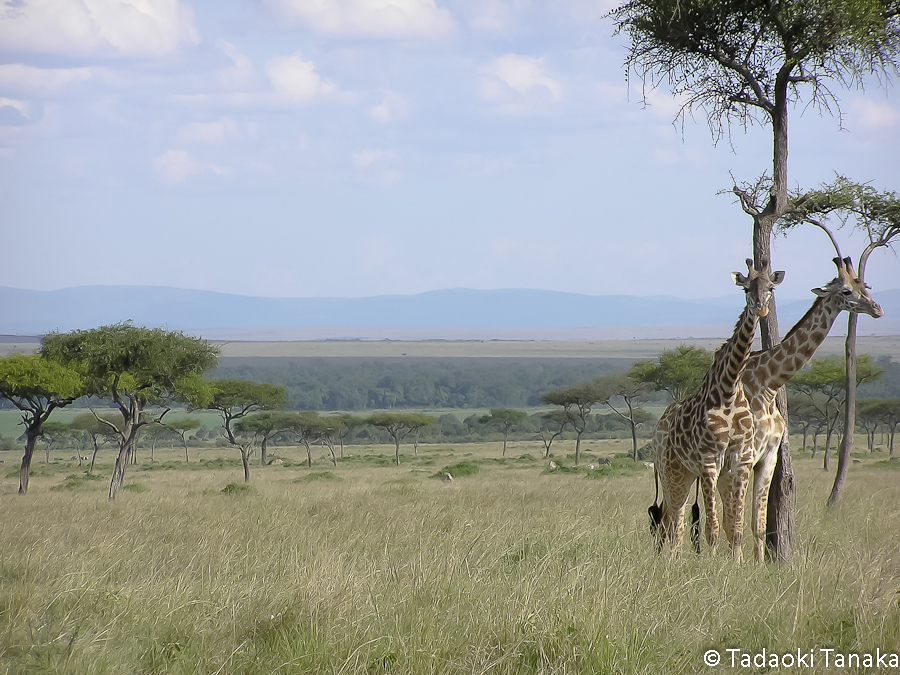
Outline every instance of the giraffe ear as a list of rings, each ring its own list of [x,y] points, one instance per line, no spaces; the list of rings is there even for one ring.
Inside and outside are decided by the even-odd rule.
[[[748,277],[739,272],[732,272],[731,277],[734,283],[738,286],[745,287],[749,281]]]
[[[819,288],[815,288],[811,289],[812,292],[819,297],[826,297],[829,293],[827,288],[821,287]]]
[[[785,276],[785,271],[776,271],[772,277],[772,281],[773,285],[779,285],[783,280]]]

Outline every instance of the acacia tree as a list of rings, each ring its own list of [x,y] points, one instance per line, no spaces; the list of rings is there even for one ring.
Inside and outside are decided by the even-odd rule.
[[[617,33],[625,33],[631,42],[625,64],[628,71],[635,70],[643,80],[645,90],[666,81],[673,93],[684,101],[678,116],[682,120],[696,110],[704,112],[715,140],[730,132],[732,123],[744,128],[755,123],[770,127],[772,135],[772,172],[753,183],[734,184],[733,190],[744,212],[753,219],[752,237],[754,264],[772,260],[771,243],[774,224],[797,204],[788,194],[788,114],[793,104],[803,100],[822,111],[840,107],[832,87],[861,86],[865,77],[874,74],[878,83],[887,81],[890,71],[896,72],[900,50],[900,0],[868,0],[862,3],[839,0],[751,0],[712,2],[705,0],[631,0],[611,13]],[[767,548],[777,559],[786,560],[793,555],[795,490],[787,434],[780,448],[768,503]],[[768,316],[760,320],[760,335],[763,349],[769,349],[780,341],[774,300]],[[783,388],[778,395],[778,408],[787,416],[786,396]]]
[[[633,443],[633,461],[638,462],[638,448],[636,430],[642,419],[642,412],[645,417],[650,417],[640,408],[646,401],[651,388],[646,382],[638,381],[627,375],[613,375],[596,378],[595,385],[600,393],[600,403],[604,404],[614,413],[629,424]],[[612,401],[619,399],[624,403],[624,409],[620,410]]]
[[[546,393],[541,397],[544,404],[560,406],[567,417],[576,434],[575,463],[577,467],[580,463],[580,444],[581,438],[587,426],[590,414],[594,406],[602,400],[603,394],[598,389],[593,382],[585,382],[569,387],[564,387]]]
[[[687,345],[680,345],[673,350],[664,350],[656,360],[644,360],[636,362],[628,372],[628,377],[633,381],[648,385],[657,391],[667,391],[675,402],[682,400],[699,390],[709,369],[713,363],[714,355],[704,348]]]
[[[70,404],[84,392],[85,382],[83,376],[76,370],[35,354],[14,354],[0,358],[0,398],[10,401],[22,414],[22,423],[25,429],[25,448],[20,469],[19,494],[24,495],[28,490],[30,466],[37,439],[41,436],[42,428],[54,410]]]
[[[260,439],[260,462],[262,466],[267,465],[268,461],[267,453],[268,443],[271,438],[279,433],[290,429],[294,421],[294,415],[288,412],[267,410],[253,414],[238,420],[235,424],[235,430],[242,433],[251,433]]]
[[[825,423],[826,438],[823,463],[824,470],[829,470],[829,452],[832,438],[841,419],[846,401],[847,383],[847,371],[845,360],[839,357],[821,357],[810,361],[807,368],[792,379],[788,386],[795,391],[806,396],[808,401],[818,410]],[[855,377],[855,385],[875,381],[881,377],[883,370],[873,362],[868,355],[862,355],[857,358]]]
[[[865,232],[868,242],[858,260],[857,277],[864,283],[866,267],[871,254],[881,247],[891,248],[894,242],[900,239],[900,198],[893,192],[876,190],[870,186],[856,183],[839,174],[833,182],[798,198],[794,209],[782,220],[781,227],[787,230],[801,223],[809,223],[825,231],[840,252],[834,237],[825,223],[826,219],[836,217],[841,227],[852,221],[856,229]],[[828,506],[837,506],[850,462],[849,453],[852,445],[856,415],[856,346],[858,313],[850,312],[845,348],[844,430],[839,448],[838,465],[832,490],[827,501]],[[852,272],[849,259],[844,260]]]
[[[331,427],[317,411],[304,411],[299,413],[291,413],[287,421],[289,431],[306,447],[308,467],[312,468],[312,460],[311,445],[315,442],[321,440]],[[332,456],[334,455],[332,444]]]
[[[115,498],[124,480],[128,457],[133,451],[137,433],[144,425],[161,422],[172,401],[187,401],[203,388],[201,374],[216,365],[218,349],[204,340],[176,332],[134,326],[129,322],[87,330],[80,330],[67,333],[49,333],[42,341],[41,354],[47,358],[76,367],[85,373],[87,380],[87,393],[111,400],[123,418],[122,427],[106,422],[118,439],[119,451],[110,484],[109,499]],[[159,410],[151,412],[147,406],[159,406]]]
[[[504,437],[502,456],[505,457],[506,453],[509,433],[512,428],[517,425],[522,423],[527,417],[526,413],[511,409],[491,409],[488,415],[482,416],[478,421],[483,424],[489,424],[497,427],[503,431]]]
[[[90,438],[92,446],[91,462],[89,472],[93,472],[93,470],[100,445],[105,442],[112,442],[118,437],[122,423],[122,417],[117,413],[102,415],[96,415],[89,412],[77,415],[70,424],[73,428],[81,431]]]
[[[556,438],[562,435],[566,427],[570,425],[571,421],[565,410],[554,410],[541,416],[541,429],[537,437],[542,441],[545,448],[545,458],[549,458],[552,444]]]
[[[189,464],[189,454],[187,440],[187,436],[191,431],[195,431],[203,427],[200,418],[188,417],[173,421],[169,421],[163,425],[172,434],[180,438],[185,454],[185,462]]]
[[[337,436],[340,446],[340,456],[343,460],[344,452],[344,447],[345,441],[349,436],[353,429],[360,427],[365,425],[365,418],[349,414],[341,414],[336,417],[340,422],[340,428],[338,429]]]
[[[882,401],[881,414],[881,423],[889,429],[889,453],[892,457],[894,453],[894,440],[896,431],[900,423],[900,399],[888,399]]]
[[[884,400],[871,398],[858,400],[856,411],[856,420],[858,424],[862,426],[866,433],[868,450],[873,454],[875,445],[875,435],[879,426],[882,424],[883,411],[882,411]]]
[[[391,413],[383,412],[374,414],[365,419],[365,423],[385,430],[395,442],[395,465],[400,466],[400,456],[399,451],[400,441],[411,432],[433,422],[433,418],[427,415],[408,413]]]
[[[250,481],[249,462],[249,453],[251,442],[238,439],[235,434],[237,430],[235,422],[256,411],[277,409],[284,406],[287,402],[286,388],[266,383],[260,384],[243,380],[225,379],[211,382],[208,390],[202,391],[192,402],[192,407],[218,411],[222,419],[225,436],[231,445],[239,449],[242,462],[245,482]]]

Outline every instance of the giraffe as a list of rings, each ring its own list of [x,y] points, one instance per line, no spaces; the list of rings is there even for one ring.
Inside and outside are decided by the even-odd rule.
[[[730,446],[726,455],[726,469],[719,478],[718,488],[723,502],[723,527],[731,545],[739,547],[743,530],[744,501],[751,468],[754,476],[751,523],[755,544],[755,560],[762,563],[764,552],[765,522],[769,490],[777,458],[777,450],[786,428],[785,420],[775,405],[777,390],[790,381],[810,359],[829,332],[838,315],[843,311],[862,312],[877,319],[885,314],[854,270],[851,259],[836,257],[834,261],[838,271],[837,277],[823,287],[811,290],[817,296],[810,308],[779,344],[767,350],[753,352],[749,357],[741,379],[742,386],[754,417],[755,433],[751,449]]]
[[[762,261],[760,270],[754,269],[752,260],[747,259],[749,276],[734,272],[731,279],[746,292],[745,306],[730,338],[718,348],[700,391],[690,398],[671,404],[660,418],[653,436],[654,466],[658,477],[661,496],[659,525],[656,529],[658,551],[667,543],[678,553],[683,537],[685,504],[692,484],[698,477],[706,515],[706,540],[714,551],[719,529],[715,500],[715,487],[726,449],[730,442],[734,447],[751,444],[753,433],[752,417],[740,386],[740,377],[749,354],[759,317],[767,314],[773,286],[781,282],[785,273],[779,271],[771,276],[767,273],[768,261]]]

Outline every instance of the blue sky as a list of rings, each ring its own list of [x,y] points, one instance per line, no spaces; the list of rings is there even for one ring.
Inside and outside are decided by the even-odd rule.
[[[730,174],[751,181],[770,165],[768,128],[739,129],[716,146],[702,116],[673,127],[678,104],[665,90],[652,91],[645,106],[636,76],[628,88],[622,66],[626,46],[604,15],[615,3],[592,0],[155,0],[5,0],[0,18],[0,285],[41,291],[90,284],[162,285],[262,296],[360,296],[415,293],[444,288],[533,288],[584,293],[718,297],[734,292],[728,275],[749,255],[750,222],[731,197],[716,194],[730,186]],[[801,106],[792,111],[790,175],[793,184],[808,188],[832,179],[836,170],[882,189],[900,190],[900,105],[895,87],[839,91],[843,120]],[[812,229],[775,242],[775,266],[788,272],[781,294],[801,298],[833,276],[831,244]],[[874,288],[900,288],[900,264],[892,252],[878,252],[870,261],[868,279]],[[844,255],[858,256],[863,240],[841,232]]]

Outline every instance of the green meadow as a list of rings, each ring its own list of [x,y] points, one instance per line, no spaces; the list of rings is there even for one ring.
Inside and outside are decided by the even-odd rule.
[[[197,448],[187,466],[179,449],[157,448],[153,462],[141,451],[114,503],[106,500],[112,453],[106,449],[91,476],[74,461],[35,460],[28,496],[17,496],[17,453],[3,452],[0,495],[3,511],[0,541],[0,673],[270,674],[275,673],[669,673],[732,672],[729,648],[751,655],[812,652],[813,662],[802,672],[881,672],[878,667],[834,667],[835,654],[900,653],[900,462],[889,461],[884,450],[856,452],[841,508],[831,511],[824,506],[832,476],[806,454],[795,451],[797,553],[790,565],[735,563],[721,547],[717,554],[656,555],[648,530],[646,509],[653,498],[653,469],[620,457],[630,446],[628,440],[588,440],[585,463],[608,457],[610,466],[571,468],[571,440],[554,447],[554,460],[563,468],[551,471],[538,443],[516,441],[501,460],[499,443],[440,445],[401,446],[402,465],[392,466],[393,446],[349,446],[335,467],[319,448],[309,469],[300,447],[271,448],[283,464],[252,468],[251,483],[243,485],[238,454],[227,448]],[[717,668],[703,662],[710,649],[722,656]],[[455,477],[451,483],[439,480],[446,469]],[[768,666],[743,672],[781,672]],[[753,556],[745,541],[745,560]]]

